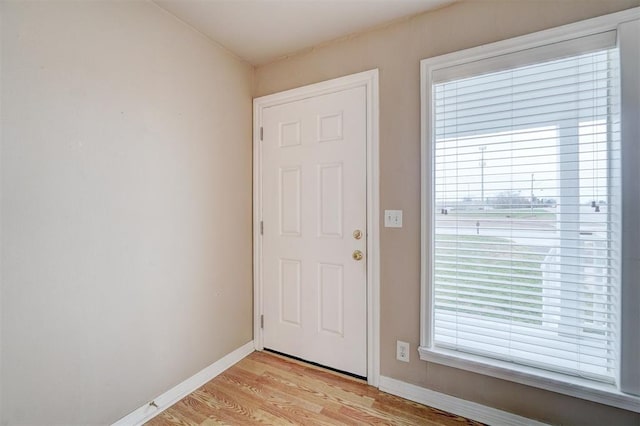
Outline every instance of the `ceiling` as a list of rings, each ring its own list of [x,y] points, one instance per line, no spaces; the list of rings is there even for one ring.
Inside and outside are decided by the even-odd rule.
[[[456,0],[152,0],[159,6],[191,25],[241,58],[254,65],[262,64],[322,43],[378,26],[387,22],[443,6]]]

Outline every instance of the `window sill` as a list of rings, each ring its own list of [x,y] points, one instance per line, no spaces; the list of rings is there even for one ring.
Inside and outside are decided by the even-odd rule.
[[[418,350],[422,360],[489,376],[546,390],[631,411],[640,413],[640,397],[623,393],[611,385],[597,383],[576,377],[571,377],[556,373],[544,371],[503,361],[489,359],[477,356],[441,349],[432,349],[420,346]]]

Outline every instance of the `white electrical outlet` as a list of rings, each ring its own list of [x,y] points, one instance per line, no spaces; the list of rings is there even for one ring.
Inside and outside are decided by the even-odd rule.
[[[397,360],[405,362],[409,362],[410,360],[409,352],[410,348],[410,344],[406,342],[400,341],[398,339],[397,344]]]

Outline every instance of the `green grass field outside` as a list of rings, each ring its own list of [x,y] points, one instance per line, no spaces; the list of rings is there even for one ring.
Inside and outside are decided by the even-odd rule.
[[[435,267],[440,289],[459,292],[464,291],[474,292],[474,295],[461,294],[457,296],[457,309],[452,308],[448,310],[465,311],[464,307],[479,309],[490,309],[491,313],[482,313],[483,316],[512,320],[528,323],[541,324],[542,317],[539,312],[542,308],[542,276],[541,263],[545,257],[545,253],[533,254],[537,250],[533,247],[520,245],[511,245],[509,251],[505,250],[504,243],[509,243],[510,239],[494,237],[477,236],[436,235]],[[478,253],[484,250],[500,250],[489,255],[493,259],[467,260],[468,265],[458,265],[456,270],[452,271],[441,270],[452,266],[442,263],[454,261],[460,249],[471,249]],[[513,294],[512,290],[526,291],[535,294],[526,296]],[[510,273],[514,275],[526,275],[529,277],[507,277],[498,274]],[[514,314],[525,316],[527,318],[513,318]],[[503,306],[494,306],[487,303],[502,303]],[[474,310],[467,309],[467,313],[478,314]],[[536,313],[526,310],[535,309]],[[505,301],[505,297],[512,300]]]

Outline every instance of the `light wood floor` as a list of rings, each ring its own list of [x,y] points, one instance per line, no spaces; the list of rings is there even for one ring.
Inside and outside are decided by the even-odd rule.
[[[147,423],[152,426],[171,425],[193,425],[208,426],[221,424],[236,425],[260,424],[281,425],[359,425],[364,424],[383,425],[481,425],[476,422],[381,392],[362,381],[307,364],[266,352],[255,352],[244,359]]]

